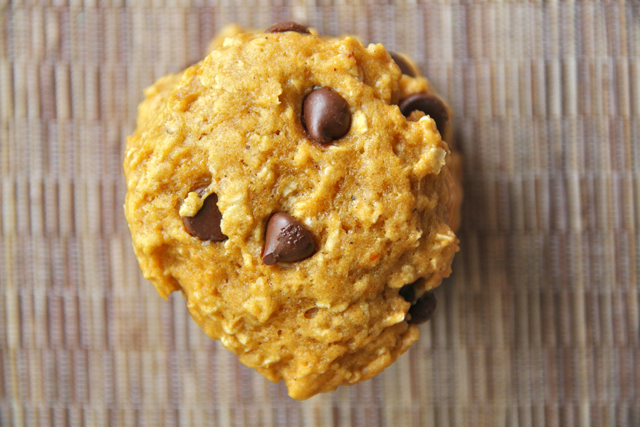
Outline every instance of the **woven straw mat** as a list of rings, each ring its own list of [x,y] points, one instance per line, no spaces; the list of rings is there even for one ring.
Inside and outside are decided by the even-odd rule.
[[[640,1],[499,1],[295,1],[138,0],[26,0],[0,4],[0,426],[432,426],[445,427],[640,426],[640,213]],[[199,60],[212,36],[227,22],[260,28],[288,18],[304,22],[327,34],[353,34],[412,56],[455,111],[455,137],[465,156],[465,200],[460,252],[456,256],[453,275],[438,289],[439,307],[433,320],[421,327],[421,339],[391,367],[373,380],[300,402],[288,398],[284,384],[271,384],[201,332],[187,313],[185,300],[177,293],[165,302],[141,276],[123,215],[125,186],[121,167],[125,137],[132,132],[143,89],[164,74],[178,71]]]

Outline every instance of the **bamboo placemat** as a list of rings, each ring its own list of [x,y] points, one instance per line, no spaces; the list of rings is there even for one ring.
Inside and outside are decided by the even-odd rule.
[[[400,1],[261,1],[27,0],[3,4],[0,19],[0,284],[0,425],[5,426],[205,426],[624,426],[640,426],[639,230],[640,192],[640,3],[635,1],[534,2]],[[289,18],[303,21],[328,34],[353,33],[414,57],[455,110],[455,135],[466,156],[464,222],[453,276],[439,289],[440,305],[434,320],[421,327],[422,339],[392,367],[371,381],[300,403],[288,398],[283,384],[272,384],[243,366],[217,343],[209,340],[189,318],[183,298],[175,294],[165,303],[139,273],[122,210],[125,190],[121,169],[124,139],[132,130],[143,87],[200,59],[212,35],[228,21],[259,28]]]

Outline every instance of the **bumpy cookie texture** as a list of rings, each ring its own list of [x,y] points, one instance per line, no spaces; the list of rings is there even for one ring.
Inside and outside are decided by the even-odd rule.
[[[179,74],[164,77],[146,90],[134,134],[127,140],[124,167],[128,188],[125,210],[141,269],[163,297],[179,289],[187,299],[190,313],[203,330],[273,382],[284,378],[292,398],[301,399],[373,377],[395,361],[419,336],[417,322],[428,320],[436,304],[430,291],[447,275],[459,243],[453,231],[459,206],[458,185],[448,166],[453,154],[440,136],[450,134],[450,119],[439,132],[432,117],[413,111],[407,118],[397,105],[413,93],[433,93],[410,61],[415,77],[404,74],[381,44],[365,47],[354,38],[329,39],[298,31],[244,33],[234,31],[202,61]],[[336,120],[349,120],[346,133],[341,134],[345,124],[318,124],[318,135],[330,135],[327,141],[315,141],[308,120],[323,120],[327,117],[305,117],[304,101],[314,91],[325,87],[345,102],[335,101]]]

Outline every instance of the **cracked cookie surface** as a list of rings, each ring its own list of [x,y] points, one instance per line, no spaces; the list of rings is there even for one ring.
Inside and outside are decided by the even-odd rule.
[[[450,121],[439,131],[433,118],[419,111],[405,117],[398,104],[413,94],[432,93],[425,77],[404,75],[382,44],[364,46],[354,38],[320,38],[313,34],[288,30],[267,33],[236,33],[222,41],[204,60],[182,72],[162,78],[145,91],[146,98],[140,105],[136,131],[127,139],[124,166],[128,189],[125,210],[141,269],[163,297],[179,289],[187,299],[190,314],[206,333],[239,356],[241,361],[273,381],[285,380],[290,396],[299,400],[373,377],[396,360],[420,336],[409,312],[411,305],[399,291],[408,284],[418,300],[447,276],[459,243],[453,231],[459,221],[459,184],[449,165],[456,161],[443,137],[450,138]],[[337,113],[323,114],[322,106],[305,109],[305,98],[324,87],[331,91],[327,98]],[[275,214],[286,222],[271,227]],[[308,116],[321,109],[319,118]],[[331,120],[342,120],[337,127]]]

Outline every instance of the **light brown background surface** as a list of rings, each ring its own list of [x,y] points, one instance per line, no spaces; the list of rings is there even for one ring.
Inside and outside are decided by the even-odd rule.
[[[280,1],[208,1],[29,0],[2,4],[0,35],[0,426],[96,425],[233,426],[640,426],[639,246],[640,239],[640,2],[506,2],[410,1],[400,2]],[[124,139],[132,130],[143,88],[165,73],[177,71],[200,59],[210,38],[226,22],[262,27],[291,16],[330,34],[355,33],[412,56],[455,109],[455,135],[466,156],[464,223],[453,276],[439,289],[440,305],[434,320],[421,327],[422,338],[403,358],[374,380],[300,403],[288,398],[283,384],[274,385],[238,363],[235,357],[204,336],[188,316],[183,298],[174,294],[167,303],[140,277],[123,214],[124,185],[121,168]]]

